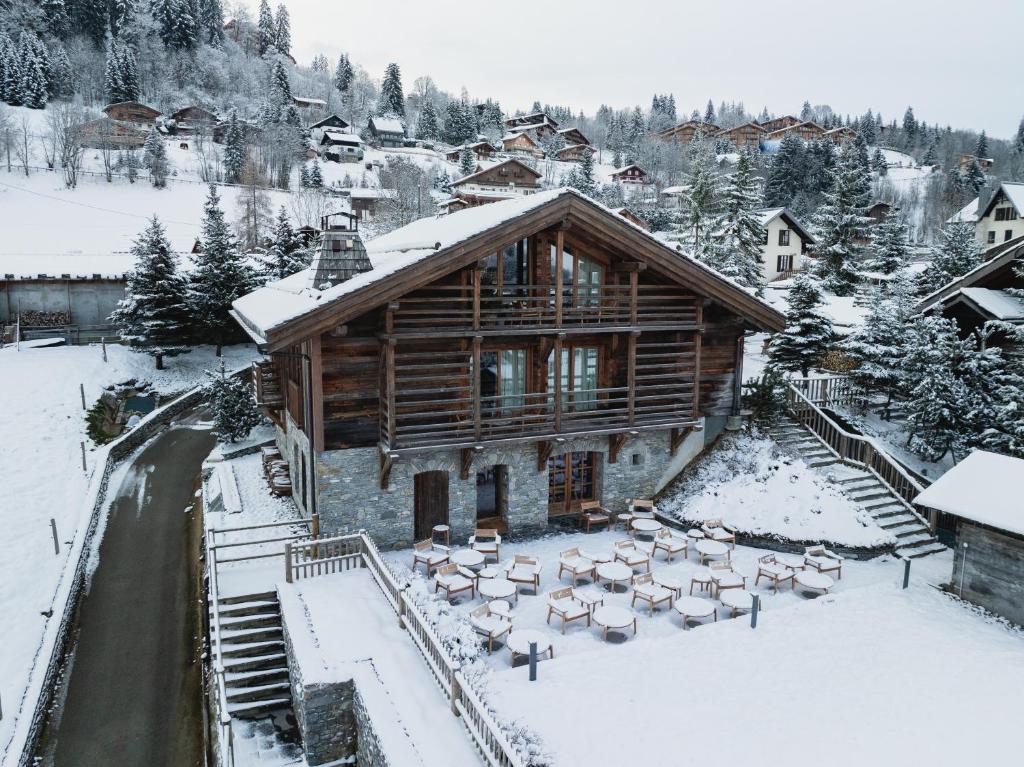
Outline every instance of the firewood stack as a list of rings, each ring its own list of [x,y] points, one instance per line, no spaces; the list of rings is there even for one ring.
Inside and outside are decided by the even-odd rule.
[[[275,447],[262,447],[261,452],[264,475],[268,482],[271,492],[278,496],[291,496],[292,488],[288,463],[283,459],[279,450]]]
[[[20,314],[21,327],[61,327],[72,324],[69,312],[49,312],[30,310]]]

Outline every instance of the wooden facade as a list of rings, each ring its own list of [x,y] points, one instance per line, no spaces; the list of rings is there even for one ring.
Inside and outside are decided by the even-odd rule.
[[[826,132],[823,127],[812,121],[807,121],[776,130],[767,134],[765,138],[772,141],[780,141],[788,135],[793,134],[806,141],[816,140],[822,138]]]
[[[560,129],[556,132],[570,145],[585,145],[589,146],[591,143],[587,137],[577,128],[570,128]]]
[[[211,133],[218,120],[217,115],[201,106],[192,105],[181,109],[172,114],[170,119],[174,121],[174,134],[179,135],[191,135],[200,130],[207,134]]]
[[[647,184],[647,173],[640,167],[634,164],[617,170],[611,174],[612,180],[620,183],[635,184]]]
[[[696,120],[689,120],[657,134],[658,137],[667,140],[674,140],[680,143],[688,144],[693,141],[698,132],[705,137],[713,136],[720,130],[719,126],[707,122]]]
[[[544,158],[544,152],[533,138],[527,133],[518,133],[507,135],[502,138],[502,148],[504,152],[524,155],[539,159]]]
[[[715,135],[715,139],[726,139],[735,146],[740,148],[749,147],[760,147],[760,141],[767,135],[765,129],[758,124],[750,122],[728,129],[724,129]]]
[[[507,128],[512,129],[520,128],[526,126],[534,126],[539,124],[546,123],[556,129],[558,128],[558,123],[552,118],[544,112],[536,112],[530,114],[512,117],[505,120],[505,124]]]
[[[801,123],[800,119],[792,115],[787,115],[776,118],[760,123],[762,128],[769,133],[790,127]]]
[[[110,119],[145,127],[151,127],[156,119],[161,115],[159,111],[139,102],[130,101],[110,104],[104,107],[103,111]]]
[[[592,147],[586,144],[576,144],[567,146],[557,152],[557,159],[566,162],[580,162],[586,154],[593,155],[595,151]]]
[[[825,132],[825,136],[831,140],[834,144],[841,145],[856,139],[857,135],[857,131],[847,126],[842,126],[837,128],[832,129]]]
[[[481,141],[469,145],[470,150],[472,151],[477,161],[484,160],[491,158],[494,153],[494,149],[488,141]],[[454,149],[446,154],[446,159],[451,162],[457,163],[461,160],[462,146]]]
[[[485,196],[496,193],[501,199],[533,193],[539,190],[541,174],[518,159],[510,159],[459,179],[451,185],[455,194],[461,197],[468,196]]]

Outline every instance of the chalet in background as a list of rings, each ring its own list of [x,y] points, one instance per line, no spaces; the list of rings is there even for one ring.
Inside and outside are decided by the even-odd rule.
[[[762,248],[762,263],[764,279],[769,282],[790,277],[796,272],[803,269],[808,246],[814,243],[814,239],[810,234],[785,207],[759,211],[759,217],[765,232]]]
[[[394,148],[402,146],[405,139],[405,127],[400,119],[392,117],[371,116],[368,121],[367,130],[371,137],[371,141],[378,146]]]
[[[313,141],[319,143],[326,131],[341,132],[349,132],[351,126],[349,122],[336,114],[332,114],[310,125],[310,135]]]
[[[544,158],[544,152],[536,141],[527,133],[510,133],[502,137],[502,150],[507,153],[518,154],[539,159]]]
[[[325,158],[335,162],[357,162],[363,159],[364,155],[363,143],[359,136],[351,133],[339,132],[332,130],[325,130],[322,135],[320,146]]]
[[[648,177],[646,171],[636,164],[630,164],[611,173],[610,176],[613,182],[641,185],[648,183]]]
[[[726,139],[733,145],[739,148],[743,148],[752,147],[758,150],[761,140],[768,134],[763,127],[754,122],[749,122],[738,126],[720,131],[714,135],[714,139]]]
[[[506,119],[505,124],[507,128],[511,130],[527,126],[531,126],[543,123],[549,124],[554,129],[558,129],[558,123],[544,112],[536,112],[525,115],[517,116]]]
[[[590,146],[591,142],[577,127],[556,130],[557,134],[563,138],[568,145],[583,145]]]
[[[661,138],[667,140],[674,140],[680,143],[687,144],[693,141],[698,132],[702,137],[709,137],[719,132],[720,128],[712,123],[696,120],[689,120],[657,134]]]
[[[857,133],[855,130],[847,126],[840,127],[825,131],[824,136],[837,145],[841,145],[856,139]]]
[[[104,116],[84,123],[80,128],[80,139],[81,145],[88,148],[105,149],[139,149],[143,147],[149,134],[149,130],[130,123],[120,122]]]
[[[163,114],[155,109],[139,102],[133,101],[111,103],[103,109],[104,114],[110,119],[148,129],[153,127],[154,121]]]
[[[792,134],[806,141],[816,140],[824,136],[826,132],[824,128],[815,122],[811,121],[805,121],[770,132],[765,136],[766,140],[773,141],[780,141],[787,136]]]
[[[219,119],[215,113],[198,105],[192,105],[178,110],[170,116],[172,133],[176,135],[190,136],[200,132],[207,135],[211,134]]]
[[[468,145],[474,155],[476,160],[479,161],[490,159],[494,153],[494,147],[487,141],[479,141]],[[460,163],[463,146],[454,149],[446,154],[446,159],[451,162],[456,163]]]
[[[771,307],[607,210],[564,188],[419,221],[364,244],[350,219],[326,221],[320,254],[311,268],[236,300],[233,314],[269,357],[254,366],[259,400],[277,426],[277,443],[291,465],[295,501],[307,512],[318,511],[324,532],[368,531],[380,544],[388,546],[428,537],[436,524],[450,525],[453,539],[464,539],[479,523],[521,534],[541,531],[560,517],[577,514],[580,502],[594,499],[618,511],[633,497],[651,497],[739,415],[744,333],[756,330],[781,331],[785,319]]]
[[[532,194],[539,191],[542,174],[519,160],[513,158],[480,170],[452,183],[453,196],[458,197],[470,207]]]
[[[986,186],[973,204],[974,209],[973,218],[975,224],[977,241],[985,246],[1012,240],[1024,234],[1024,183],[1014,182],[1002,182],[994,189]]]
[[[564,147],[557,152],[557,159],[564,162],[580,162],[587,155],[593,155],[595,151],[592,146],[585,144],[577,144]]]
[[[761,127],[765,129],[766,132],[771,133],[779,130],[784,129],[800,124],[802,121],[798,118],[792,115],[785,115],[760,123]]]
[[[982,158],[972,154],[962,154],[958,161],[958,166],[960,170],[967,170],[975,160],[983,172],[987,172],[991,170],[994,165],[994,160],[990,158]]]

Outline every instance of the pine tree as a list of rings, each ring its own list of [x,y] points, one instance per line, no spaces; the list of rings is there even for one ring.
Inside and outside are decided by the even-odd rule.
[[[928,166],[933,166],[938,163],[937,142],[933,139],[929,144],[923,157],[922,164]]]
[[[147,138],[146,146],[148,150],[148,165],[152,186],[159,189],[166,187],[166,178],[170,171],[170,162],[167,155],[165,144],[154,127]]]
[[[977,157],[972,157],[964,174],[963,179],[963,186],[969,196],[977,196],[986,182],[986,177]]]
[[[918,126],[912,108],[908,106],[903,118],[902,129],[907,147],[911,147],[915,144]]]
[[[258,47],[258,51],[261,56],[267,53],[268,50],[274,46],[276,35],[276,28],[269,3],[269,0],[260,0],[257,25]]]
[[[598,184],[595,176],[593,154],[590,152],[584,152],[577,169],[577,184],[576,188],[582,193],[590,197],[596,197]]]
[[[908,255],[908,228],[899,208],[893,207],[884,221],[874,225],[865,268],[869,271],[889,275],[893,274],[905,266]]]
[[[73,5],[74,9],[73,17],[75,29],[85,34],[97,47],[101,47],[109,25],[109,6],[107,0],[77,0]]]
[[[710,98],[707,103],[706,109],[704,115],[704,122],[714,124],[715,122],[715,112],[713,103]]]
[[[20,38],[19,53],[19,78],[17,86],[17,103],[33,109],[44,109],[48,99],[48,88],[44,66],[37,53],[35,36],[30,33],[23,31]]]
[[[176,260],[161,223],[155,215],[134,243],[131,252],[135,259],[135,268],[127,275],[125,298],[120,301],[110,320],[117,328],[121,339],[132,346],[154,357],[156,369],[163,369],[163,359],[187,352],[186,333],[185,280],[179,272]]]
[[[288,10],[282,2],[277,8],[274,24],[275,28],[274,43],[279,53],[286,55],[290,55],[291,49],[291,39],[290,20]]]
[[[322,189],[324,185],[324,181],[320,165],[318,159],[314,158],[312,166],[309,172],[309,185],[311,188]]]
[[[475,127],[467,118],[467,111],[463,102],[453,100],[448,103],[445,114],[445,120],[442,138],[445,142],[456,146],[475,138]]]
[[[437,177],[435,185],[438,191],[451,196],[452,190],[451,179],[446,169],[442,169],[441,173]]]
[[[199,11],[197,21],[201,39],[211,45],[218,46],[222,43],[224,36],[224,12],[221,0],[199,0]]]
[[[625,160],[626,164],[634,163],[638,160],[640,148],[640,144],[646,132],[646,126],[640,106],[636,106],[633,111],[630,121],[626,138],[625,155]]]
[[[933,247],[931,265],[920,277],[920,283],[923,290],[929,293],[962,276],[976,267],[981,261],[981,252],[975,238],[974,226],[971,222],[955,221],[949,223],[939,234],[940,241],[937,247]]]
[[[244,167],[246,158],[246,150],[245,135],[242,127],[238,121],[236,112],[232,110],[225,138],[224,164],[225,180],[229,183],[238,183]]]
[[[377,109],[377,114],[381,116],[388,116],[405,117],[404,95],[402,85],[400,70],[397,63],[389,63],[386,69],[382,83]]]
[[[831,320],[821,311],[822,297],[818,283],[811,275],[801,272],[794,279],[788,298],[789,306],[786,312],[787,327],[771,339],[768,354],[771,365],[786,371],[798,371],[805,377],[831,349],[834,333]]]
[[[780,143],[777,151],[772,157],[768,171],[764,194],[766,204],[773,206],[789,206],[794,198],[804,187],[804,181],[807,174],[807,152],[804,142],[791,132],[785,136]]]
[[[334,75],[334,86],[342,96],[344,100],[348,95],[354,75],[354,70],[346,54],[342,53],[339,57],[338,63]]]
[[[238,337],[238,326],[228,313],[233,301],[251,291],[256,285],[255,275],[240,252],[225,220],[216,186],[211,185],[204,207],[204,215],[202,223],[201,252],[196,256],[188,290],[187,301],[196,337],[202,342],[215,344],[219,357],[223,346]]]
[[[989,146],[986,132],[982,130],[978,138],[975,150],[975,155],[979,158],[987,158],[989,153]]]
[[[1014,141],[1014,151],[1018,154],[1024,154],[1024,118],[1022,118],[1017,130]]]
[[[300,188],[308,188],[310,185],[310,177],[308,163],[300,163]]]
[[[225,376],[222,365],[221,373],[206,372],[210,380],[206,388],[207,397],[219,441],[233,443],[248,436],[251,431],[262,422],[263,418],[256,407],[250,382],[231,376]]]
[[[901,307],[881,289],[875,289],[872,294],[869,312],[862,325],[858,326],[843,342],[842,347],[847,357],[857,366],[848,373],[851,381],[859,388],[868,393],[881,393],[887,395],[886,412],[896,392],[900,379],[900,365],[904,355],[905,317],[908,307]]]
[[[435,140],[439,138],[440,131],[437,112],[431,100],[427,99],[424,103],[419,115],[416,132],[416,138],[426,140]]]
[[[54,38],[65,39],[70,31],[70,17],[65,0],[42,0],[41,7],[47,29]]]
[[[679,240],[689,246],[694,256],[702,260],[708,260],[712,247],[711,235],[717,226],[721,202],[721,188],[718,176],[713,144],[709,141],[696,139],[690,146],[691,168],[684,184],[686,190],[682,196],[678,228]]]
[[[282,109],[287,106],[292,105],[292,97],[289,79],[286,69],[280,59],[276,59],[271,67],[270,76],[270,90],[272,103],[276,106]]]
[[[801,109],[800,116],[801,121],[805,122],[813,120],[814,116],[813,108],[811,107],[810,102],[805,100]]]
[[[172,0],[170,7],[173,15],[169,31],[169,38],[165,41],[170,47],[181,50],[194,48],[198,39],[198,24],[194,12],[194,6],[191,0]]]
[[[888,169],[888,165],[884,155],[880,148],[876,148],[872,160],[872,169],[878,172],[879,176],[883,176],[887,175]]]
[[[285,208],[281,205],[275,224],[272,242],[268,252],[261,260],[268,281],[280,280],[305,268],[309,263],[302,258],[303,253],[302,244],[292,227]]]
[[[716,234],[711,265],[721,273],[743,286],[753,288],[759,296],[763,291],[764,281],[762,259],[762,247],[765,231],[757,212],[762,202],[750,154],[743,151],[739,156],[734,172],[728,176],[722,192],[723,212],[719,230]]]
[[[52,81],[50,94],[52,98],[68,99],[75,93],[75,75],[67,52],[63,45],[58,43],[54,45],[52,56]],[[0,83],[3,77],[2,67],[0,67]]]
[[[824,195],[825,200],[813,218],[814,225],[818,232],[818,242],[813,246],[817,261],[818,276],[822,278],[824,287],[839,296],[852,296],[859,280],[857,269],[862,249],[860,242],[866,236],[871,220],[865,214],[870,201],[870,184],[867,174],[863,171],[852,147],[846,145],[834,170],[830,172],[832,186]]]
[[[107,47],[104,77],[104,85],[109,101],[113,103],[129,100],[123,97],[123,86],[121,78],[121,70],[120,61],[117,52],[116,44],[112,39]]]
[[[470,149],[468,144],[464,144],[459,155],[459,171],[464,176],[470,175],[475,171],[476,165],[476,158],[474,152]]]

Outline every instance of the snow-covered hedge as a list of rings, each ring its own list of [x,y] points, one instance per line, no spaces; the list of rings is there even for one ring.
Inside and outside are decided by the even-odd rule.
[[[801,460],[785,455],[774,441],[755,432],[740,432],[726,437],[668,490],[658,504],[660,513],[686,521],[718,519],[744,533],[800,541],[824,541],[851,546],[866,547],[891,544],[895,539],[879,527],[869,515],[841,493],[837,487]]]

